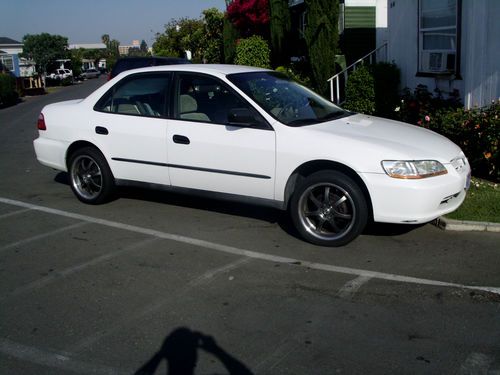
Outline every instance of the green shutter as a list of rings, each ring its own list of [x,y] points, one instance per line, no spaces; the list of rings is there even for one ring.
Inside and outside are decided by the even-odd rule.
[[[344,20],[345,24],[345,28],[376,28],[376,7],[345,7],[345,18]]]

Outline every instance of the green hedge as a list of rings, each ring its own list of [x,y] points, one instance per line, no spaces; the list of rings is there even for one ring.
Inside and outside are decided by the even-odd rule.
[[[11,105],[16,103],[18,99],[18,94],[16,91],[16,79],[9,74],[0,73],[0,106],[4,106]]]
[[[244,39],[240,39],[236,47],[236,51],[235,64],[240,65],[244,65],[265,68],[270,68],[270,49],[267,42],[263,38],[255,35],[251,37]]]

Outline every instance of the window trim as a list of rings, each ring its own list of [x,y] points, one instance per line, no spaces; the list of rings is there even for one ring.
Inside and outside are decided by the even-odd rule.
[[[456,14],[456,37],[455,60],[455,66],[453,70],[447,71],[433,72],[423,71],[421,68],[421,64],[423,48],[421,25],[422,4],[422,0],[418,0],[417,9],[417,71],[416,76],[419,77],[446,78],[456,80],[462,80],[461,73],[461,49],[462,27],[462,0],[456,0],[456,5],[457,9]]]

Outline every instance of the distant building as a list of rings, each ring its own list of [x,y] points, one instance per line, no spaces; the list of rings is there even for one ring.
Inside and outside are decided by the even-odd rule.
[[[11,71],[16,77],[29,77],[36,74],[35,66],[34,62],[27,59],[18,56],[23,52],[23,43],[17,41],[7,37],[0,37],[0,64],[4,67],[2,68]]]
[[[87,43],[85,44],[69,44],[69,45],[68,49],[72,50],[77,49],[106,49],[106,45],[103,43]]]

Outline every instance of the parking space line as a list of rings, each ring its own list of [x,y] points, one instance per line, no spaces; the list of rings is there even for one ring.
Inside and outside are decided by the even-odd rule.
[[[93,345],[97,342],[106,337],[117,332],[123,331],[123,327],[129,324],[152,314],[168,305],[171,301],[176,300],[193,289],[201,285],[210,283],[219,274],[231,270],[251,261],[251,258],[241,258],[235,261],[218,268],[210,270],[189,282],[183,287],[173,292],[166,297],[161,299],[146,307],[121,319],[117,319],[104,330],[93,334],[84,338],[68,348],[67,349],[68,352],[76,353],[80,352]]]
[[[3,219],[18,215],[22,214],[26,212],[32,211],[32,210],[28,208],[29,209],[23,209],[8,213],[0,215],[0,219]]]
[[[360,288],[360,287],[371,279],[371,277],[362,275],[354,279],[349,281],[338,291],[337,296],[344,299],[352,299],[355,294]]]
[[[6,295],[0,297],[0,302],[11,297],[20,295],[33,290],[41,288],[56,281],[81,271],[91,266],[93,266],[111,259],[125,253],[133,251],[148,245],[158,240],[158,238],[149,238],[126,247],[120,250],[104,254],[82,263],[65,269],[60,271],[56,271],[49,275],[17,288]]]
[[[68,371],[72,373],[106,375],[115,375],[129,373],[120,368],[120,370],[106,366],[93,363],[86,363],[72,358],[66,354],[41,350],[37,348],[20,344],[7,339],[0,338],[0,352],[4,354],[20,360],[49,367]]]
[[[28,238],[12,243],[0,247],[0,252],[16,247],[18,247],[48,237],[73,229],[83,226],[88,224],[88,222],[81,222],[74,224],[59,228],[55,230],[38,235]]]
[[[0,197],[0,202],[16,206],[28,208],[42,212],[115,228],[134,232],[188,244],[204,248],[246,257],[279,263],[285,263],[318,270],[373,278],[390,281],[434,286],[458,288],[473,290],[479,290],[493,293],[500,294],[500,287],[482,286],[473,286],[441,281],[380,272],[326,264],[313,262],[242,249],[231,246],[219,244],[207,241],[146,228],[88,216],[14,200]]]

